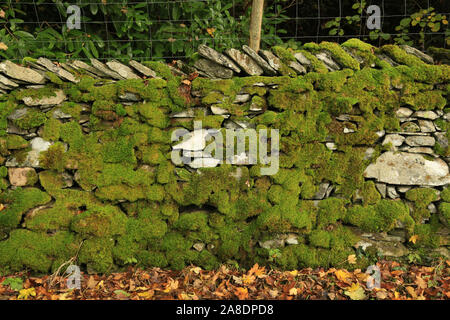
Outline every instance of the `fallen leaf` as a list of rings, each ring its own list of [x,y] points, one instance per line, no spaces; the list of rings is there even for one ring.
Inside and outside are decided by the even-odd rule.
[[[416,243],[419,238],[419,237],[418,235],[414,235],[409,238],[409,242],[412,242],[413,244],[417,244]]]
[[[335,271],[335,275],[337,278],[339,280],[346,283],[350,283],[349,280],[349,279],[351,276],[351,274],[347,271],[343,269],[338,269],[340,270]]]
[[[0,50],[7,50],[8,48],[8,46],[2,42],[0,42]]]
[[[417,295],[413,287],[409,286],[405,288],[408,293],[408,295],[409,293],[411,297],[415,299],[417,298]]]
[[[34,287],[26,289],[24,289],[20,290],[17,298],[21,300],[27,300],[29,296],[36,296],[36,292]]]
[[[353,283],[351,287],[343,293],[350,297],[350,299],[355,300],[362,300],[366,299],[366,296],[362,287],[360,287],[358,283]]]
[[[347,259],[347,260],[349,264],[356,264],[356,255],[354,254],[350,255],[349,255]]]
[[[207,28],[206,30],[209,35],[214,38],[214,33],[216,29],[214,28]]]
[[[293,287],[295,288],[291,288],[289,291],[289,295],[291,295],[295,296],[299,293],[298,292],[297,288]]]
[[[0,9],[0,18],[5,18],[5,16],[6,14],[4,10]]]
[[[239,299],[240,300],[244,300],[248,298],[248,290],[247,288],[237,287],[234,292],[235,294]]]

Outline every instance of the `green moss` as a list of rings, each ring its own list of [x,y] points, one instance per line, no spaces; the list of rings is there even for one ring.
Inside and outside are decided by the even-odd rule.
[[[414,209],[412,213],[412,216],[416,222],[421,223],[422,219],[430,217],[430,213],[427,207],[430,203],[438,199],[438,195],[435,189],[429,188],[415,188],[407,191],[405,195],[407,199],[414,202]]]
[[[45,72],[46,77],[53,83],[58,85],[62,85],[63,83],[63,82],[57,75],[52,72]]]
[[[27,148],[29,144],[28,143],[25,139],[18,135],[7,135],[6,138],[6,148],[12,150],[18,149],[22,149]]]
[[[336,43],[328,42],[325,41],[320,43],[320,48],[329,51],[332,55],[333,57],[338,63],[340,65],[344,68],[349,68],[355,70],[360,70],[360,68],[359,63],[344,50],[342,49],[340,45]]]
[[[445,187],[447,188],[444,188],[440,194],[441,197],[443,201],[448,202],[450,202],[450,187]]]
[[[110,238],[91,238],[84,241],[79,252],[78,259],[79,263],[86,265],[88,269],[92,272],[103,273],[107,273],[113,271],[114,263],[112,253],[112,249],[114,245],[114,240]]]
[[[21,117],[17,119],[13,120],[14,125],[22,129],[27,130],[37,127],[41,126],[43,124],[47,121],[47,118],[45,114],[41,112],[37,109],[33,108],[34,109],[27,109],[27,112]]]
[[[61,172],[65,169],[65,146],[61,143],[56,143],[51,145],[48,150],[41,153],[39,161],[40,165],[41,166],[46,169],[52,169]]]
[[[7,191],[7,192],[0,194],[0,202],[7,205],[6,209],[3,210],[0,216],[0,229],[6,229],[15,228],[20,222],[23,214],[34,207],[48,203],[52,199],[49,195],[36,188],[18,188],[16,189]]]
[[[330,224],[333,224],[344,217],[346,213],[346,207],[345,209],[346,200],[331,197],[324,200],[320,201],[319,205],[319,209],[317,217],[317,225],[320,229],[322,227],[326,227]]]
[[[56,141],[59,139],[60,135],[61,126],[61,122],[56,119],[52,118],[51,118],[49,119],[48,119],[43,127],[41,136],[44,140],[51,141]]]
[[[316,247],[329,248],[330,246],[331,237],[329,233],[329,232],[322,230],[313,230],[309,235],[309,240],[310,244]]]
[[[71,230],[72,230],[83,235],[87,235],[99,237],[105,237],[123,234],[125,232],[126,220],[125,214],[115,207],[109,206],[103,206],[101,207],[95,207],[84,212],[73,218],[71,225]]]

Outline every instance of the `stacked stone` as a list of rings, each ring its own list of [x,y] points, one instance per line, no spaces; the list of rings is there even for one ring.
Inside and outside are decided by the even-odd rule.
[[[395,113],[400,122],[400,130],[395,132],[377,131],[378,140],[374,143],[361,146],[366,149],[365,159],[372,162],[364,171],[364,179],[374,183],[377,191],[381,197],[407,203],[415,211],[414,190],[432,189],[435,194],[427,204],[427,211],[438,214],[443,200],[440,195],[449,184],[449,157],[442,156],[435,150],[448,148],[447,130],[441,124],[449,122],[450,114],[437,109],[416,111],[405,102]],[[351,46],[337,46],[358,63],[347,63],[336,51],[313,46],[297,51],[291,51],[278,48],[256,52],[244,45],[241,50],[229,49],[223,54],[203,45],[197,49],[201,58],[190,66],[178,60],[174,66],[168,66],[173,73],[182,77],[194,72],[211,79],[212,86],[237,76],[287,76],[300,78],[310,72],[332,72],[376,66],[376,64]],[[63,111],[62,105],[71,99],[63,89],[56,89],[48,96],[36,97],[32,95],[21,98],[23,103],[7,116],[6,139],[7,158],[1,160],[9,172],[0,178],[0,182],[9,184],[4,189],[13,189],[38,185],[38,175],[42,173],[41,156],[55,143],[46,138],[43,126],[38,124],[29,129],[20,128],[14,124],[26,118],[38,117],[40,113],[51,114],[51,118],[61,123],[73,121],[73,116]],[[25,61],[26,67],[7,61],[0,62],[0,97],[18,89],[42,89],[50,82],[60,85],[66,82],[79,83],[79,74],[102,80],[96,86],[123,80],[155,78],[162,75],[158,74],[147,65],[131,60],[127,65],[114,60],[103,63],[93,58],[90,65],[78,60],[61,63],[54,63],[44,58]],[[182,111],[170,114],[171,127],[177,127],[180,123],[193,121],[200,115],[222,117],[221,127],[213,129],[247,129],[256,127],[251,119],[269,112],[281,112],[270,108],[269,97],[278,90],[279,84],[258,78],[232,98],[221,92],[204,92],[193,87],[190,98],[198,103]],[[207,149],[207,130],[192,130],[182,141],[172,145],[172,150],[182,150],[184,155],[194,159],[180,169],[200,173],[202,168],[219,166],[223,161],[215,158]],[[389,233],[363,232],[355,228],[354,232],[362,238],[356,245],[364,249],[373,245],[385,256],[403,256],[409,252],[405,245],[407,241],[405,226],[398,223]],[[301,237],[296,233],[281,233],[270,239],[258,240],[259,247],[267,249],[280,248],[289,245],[298,245]],[[302,201],[312,201],[316,207],[325,199],[340,196],[335,192],[337,186],[324,180],[318,187],[318,191],[311,198],[303,197]],[[350,136],[358,133],[359,114],[339,114],[332,119],[341,123],[342,133]],[[80,186],[86,191],[76,167],[61,173],[63,180],[61,188],[70,188]],[[85,134],[90,134],[92,107],[89,103],[77,103],[81,108],[78,122]],[[408,61],[400,59],[389,50],[375,52],[376,57],[391,66],[407,65]],[[244,153],[225,160],[236,167],[232,177],[239,179],[242,173],[239,166],[248,166],[251,159]],[[401,46],[402,52],[428,64],[434,64],[433,58],[409,46]],[[146,102],[137,93],[126,92],[117,97],[123,105],[132,105]],[[448,228],[437,230],[441,240],[440,254],[448,256],[449,237]],[[213,243],[195,242],[192,248],[199,252],[215,249]],[[323,143],[331,151],[339,153],[339,144],[328,137]],[[235,117],[224,105],[227,101],[243,112],[241,117]],[[26,213],[27,217],[31,217],[44,207],[36,207]],[[375,160],[376,148],[383,145],[383,152]],[[402,88],[392,82],[392,91],[401,92]],[[361,203],[361,197],[356,193],[352,203]],[[19,156],[10,156],[14,151],[23,149]],[[442,218],[442,225],[448,225],[447,219]],[[143,164],[140,169],[153,170]],[[126,199],[118,199],[119,204],[126,203]],[[445,90],[445,83],[442,87],[434,89]],[[65,151],[70,147],[63,143]]]

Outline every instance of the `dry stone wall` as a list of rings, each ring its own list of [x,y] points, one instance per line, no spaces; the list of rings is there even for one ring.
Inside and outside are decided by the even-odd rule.
[[[50,272],[72,257],[90,272],[109,272],[131,264],[179,269],[191,263],[208,269],[234,261],[246,267],[256,263],[287,269],[323,266],[367,267],[381,256],[416,259],[448,258],[450,210],[448,128],[450,109],[448,105],[450,67],[411,47],[389,45],[378,48],[352,38],[341,45],[327,42],[306,44],[299,51],[278,47],[257,52],[245,46],[240,50],[230,48],[222,54],[206,46],[200,46],[196,57],[190,62],[176,61],[169,65],[158,62],[103,62],[93,59],[90,64],[80,61],[56,63],[44,58],[24,60],[22,66],[6,60],[0,63],[0,266],[2,271],[31,270],[37,272]],[[260,132],[269,132],[268,145],[279,140],[279,150],[268,154],[278,159],[276,174],[262,175],[265,165],[251,160],[249,147],[224,159],[211,152],[208,136],[222,133],[225,149],[235,145],[235,140],[227,139],[226,132],[251,129],[261,138]],[[345,262],[352,253],[357,257],[356,265]],[[173,153],[182,155],[183,163],[174,162]],[[183,132],[183,136],[173,139],[173,131]]]

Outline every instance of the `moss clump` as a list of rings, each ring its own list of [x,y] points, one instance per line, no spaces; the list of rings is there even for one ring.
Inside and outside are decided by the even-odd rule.
[[[72,230],[83,235],[87,235],[99,237],[104,237],[124,234],[127,219],[125,214],[116,207],[110,206],[100,206],[89,209],[78,215],[72,220],[71,229]]]
[[[189,230],[191,231],[200,230],[206,227],[208,219],[208,217],[207,213],[202,211],[197,211],[199,212],[194,212],[190,213],[182,214],[174,226],[179,229],[182,230]]]
[[[320,201],[319,205],[319,209],[317,217],[317,225],[319,228],[326,227],[330,224],[334,224],[345,216],[346,212],[346,208],[345,207],[346,201],[342,199],[334,198],[329,198],[324,200]]]
[[[22,117],[13,120],[14,125],[15,125],[19,128],[26,130],[41,126],[43,124],[47,121],[47,118],[45,114],[41,112],[37,109],[33,108],[34,109],[27,109],[27,111]]]
[[[22,271],[25,269],[29,269],[40,272],[45,273],[55,270],[65,261],[76,254],[76,251],[79,244],[76,241],[74,235],[68,232],[60,231],[53,235],[49,235],[41,232],[33,232],[29,230],[21,229],[12,230],[8,239],[0,242],[0,265],[9,268],[10,271]]]
[[[415,188],[407,191],[405,195],[407,199],[414,202],[414,209],[412,213],[412,216],[416,222],[421,223],[422,219],[430,217],[430,213],[427,208],[430,203],[437,200],[438,195],[435,189],[429,188]]]
[[[65,146],[61,143],[56,143],[51,145],[48,150],[41,153],[39,161],[40,165],[41,166],[46,169],[52,169],[61,172],[65,169]]]
[[[411,232],[414,225],[414,221],[409,214],[409,209],[403,202],[382,199],[376,205],[364,207],[357,205],[348,209],[344,221],[353,225],[357,226],[366,231],[372,232],[391,231],[395,226],[397,220],[403,222],[408,230]]]
[[[341,47],[339,44],[324,41],[319,44],[320,48],[329,51],[336,60],[338,64],[345,68],[349,68],[355,70],[360,70],[360,67],[358,61],[357,61],[352,57],[343,49]]]
[[[42,129],[42,133],[41,134],[42,138],[48,141],[56,141],[59,139],[60,135],[61,126],[62,126],[61,122],[54,118],[49,118],[46,122]]]
[[[309,235],[309,240],[310,244],[316,247],[329,248],[330,246],[331,237],[329,233],[329,232],[322,230],[313,230]]]
[[[19,188],[0,194],[0,203],[6,204],[6,209],[3,210],[0,216],[0,229],[9,229],[17,227],[21,220],[23,214],[29,210],[37,206],[46,204],[46,203],[50,202],[51,198],[48,194],[36,188]]]
[[[114,240],[111,238],[91,238],[84,241],[79,252],[78,260],[80,264],[85,264],[89,272],[106,273],[113,271],[114,263],[112,254],[112,250],[114,246]]]

